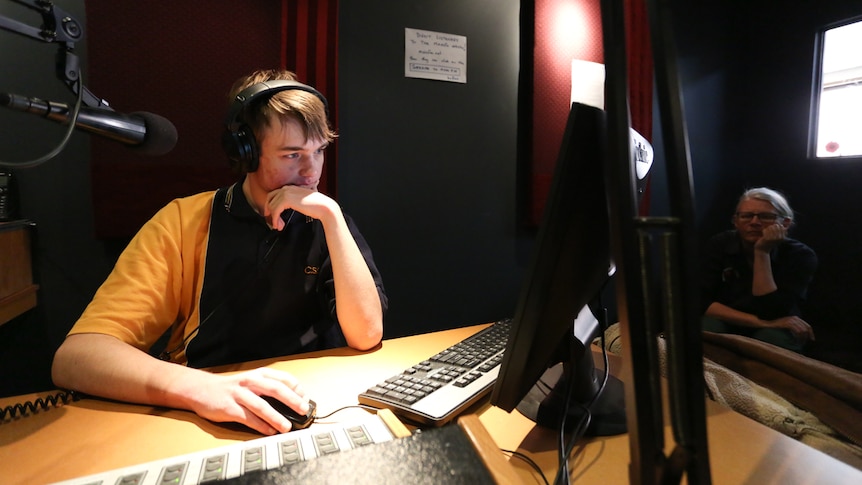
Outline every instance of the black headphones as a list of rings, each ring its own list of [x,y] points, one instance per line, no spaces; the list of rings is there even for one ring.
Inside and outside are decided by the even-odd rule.
[[[222,137],[222,145],[227,154],[231,167],[242,173],[255,172],[258,167],[260,153],[259,146],[251,129],[241,118],[246,108],[256,101],[269,97],[279,92],[289,90],[301,90],[313,94],[323,102],[324,107],[328,112],[328,103],[325,97],[315,89],[307,85],[295,81],[283,80],[274,80],[255,84],[243,90],[237,94],[229,108],[225,123],[226,129]]]

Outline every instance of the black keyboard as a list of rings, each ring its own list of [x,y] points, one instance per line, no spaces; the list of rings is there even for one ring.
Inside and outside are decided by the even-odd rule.
[[[439,353],[370,388],[359,395],[358,399],[361,404],[392,410],[396,415],[421,424],[439,426],[448,422],[484,396],[488,394],[496,381],[508,337],[511,321],[505,318]]]

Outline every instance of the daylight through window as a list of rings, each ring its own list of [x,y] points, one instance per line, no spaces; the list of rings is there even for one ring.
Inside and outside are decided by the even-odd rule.
[[[827,30],[824,37],[822,59],[822,65],[817,132],[816,139],[816,157],[838,157],[862,156],[862,20],[843,26]]]

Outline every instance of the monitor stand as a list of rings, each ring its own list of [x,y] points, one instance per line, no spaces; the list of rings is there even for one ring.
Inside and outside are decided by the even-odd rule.
[[[576,363],[559,363],[547,370],[528,393],[517,407],[521,413],[541,426],[556,430],[561,428],[562,411],[565,406],[568,384],[575,385],[566,414],[566,431],[571,431],[580,424],[585,415],[585,407],[597,392],[603,379],[603,371],[595,367],[592,353],[588,346],[581,354]],[[623,383],[613,376],[608,375],[607,384],[590,407],[590,422],[583,436],[610,436],[626,433],[627,427]],[[574,368],[574,381],[570,377]]]

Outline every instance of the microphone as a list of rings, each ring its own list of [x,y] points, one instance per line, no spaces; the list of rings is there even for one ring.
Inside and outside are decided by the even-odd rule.
[[[123,143],[139,153],[152,156],[165,154],[174,148],[178,137],[176,127],[168,120],[156,114],[145,112],[138,112],[127,115],[106,109],[81,106],[75,124],[76,128]],[[14,110],[32,113],[68,125],[72,118],[72,113],[67,104],[5,93],[0,93],[0,104]]]

